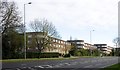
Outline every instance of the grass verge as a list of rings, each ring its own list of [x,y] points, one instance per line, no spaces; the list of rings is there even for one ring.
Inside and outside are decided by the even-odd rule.
[[[111,66],[109,66],[105,68],[101,69],[102,70],[120,70],[120,63],[116,64],[115,64]]]
[[[77,59],[79,57],[73,57],[69,58],[41,58],[37,59],[39,58],[34,58],[28,59],[30,58],[26,59],[10,59],[4,60],[0,60],[0,62],[23,62],[32,61],[36,61],[40,60],[38,61],[49,60],[60,60],[73,59]]]

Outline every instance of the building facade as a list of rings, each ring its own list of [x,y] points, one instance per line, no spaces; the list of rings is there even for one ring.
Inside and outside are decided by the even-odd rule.
[[[41,51],[43,52],[57,52],[63,55],[69,53],[69,51],[71,48],[71,43],[68,42],[63,40],[52,37],[50,37],[47,35],[45,35],[43,36],[42,32],[30,32],[26,33],[27,35],[27,51],[31,51],[35,52],[38,51],[39,52],[38,48],[36,44],[36,39],[46,39],[45,41],[47,42],[47,46]],[[41,41],[43,40],[39,40]]]
[[[108,44],[94,44],[95,47],[96,45],[97,49],[106,54],[110,54],[111,53],[113,48],[109,46],[106,45]]]
[[[82,49],[80,48],[86,49],[88,49],[93,50],[97,48],[91,44],[83,42],[85,41],[83,40],[67,40],[68,42],[73,43],[76,47],[78,49]]]
[[[84,48],[84,40],[67,40],[67,42],[73,43],[76,47],[78,49]]]
[[[50,43],[50,47],[45,47],[47,48],[43,51],[48,52],[58,52],[62,54],[68,54],[70,49],[71,49],[71,43],[68,42],[60,39],[54,38],[52,38],[52,42]]]

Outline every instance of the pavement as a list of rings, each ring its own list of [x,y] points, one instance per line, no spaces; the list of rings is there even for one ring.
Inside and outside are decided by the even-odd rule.
[[[110,66],[119,62],[118,59],[120,57],[89,57],[91,58],[85,57],[81,57],[77,59],[62,60],[42,60],[44,61],[39,60],[26,62],[16,62],[2,63],[2,67],[3,69],[1,70],[40,70],[45,69],[49,70],[52,69],[50,70],[63,69],[61,70],[65,69],[65,70],[67,69],[72,70],[76,70],[82,68],[81,70],[88,69],[92,68],[90,69],[100,68],[104,68],[108,66]]]

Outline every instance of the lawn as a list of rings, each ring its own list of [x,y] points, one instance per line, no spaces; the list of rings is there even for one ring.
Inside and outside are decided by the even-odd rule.
[[[101,70],[120,70],[120,63],[116,64],[115,64],[111,66],[109,66]]]
[[[38,58],[40,59],[36,58],[26,59],[10,59],[4,60],[0,60],[0,62],[23,62],[30,61],[34,61],[43,60],[41,61],[46,60],[60,60],[73,59],[77,59],[79,57],[72,57],[70,58]]]
[[[106,68],[120,68],[120,63],[113,65]]]

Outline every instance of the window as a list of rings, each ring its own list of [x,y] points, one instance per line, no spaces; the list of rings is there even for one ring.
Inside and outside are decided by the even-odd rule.
[[[28,35],[28,38],[31,38],[32,36],[33,35]]]
[[[66,44],[66,42],[63,43]]]
[[[83,48],[83,46],[76,46],[79,48]]]
[[[78,44],[82,44],[80,42],[76,42]]]
[[[60,42],[63,44],[63,41]]]
[[[60,45],[59,46],[60,48]]]
[[[58,42],[61,43],[61,42],[62,41]]]
[[[72,45],[69,43],[67,43],[67,45]]]
[[[60,44],[60,41],[59,42]]]
[[[84,44],[84,42],[80,42],[80,44]]]
[[[104,47],[108,47],[106,46],[101,46]]]
[[[55,39],[53,39],[53,42],[55,42]]]
[[[58,40],[55,41],[58,42]]]

